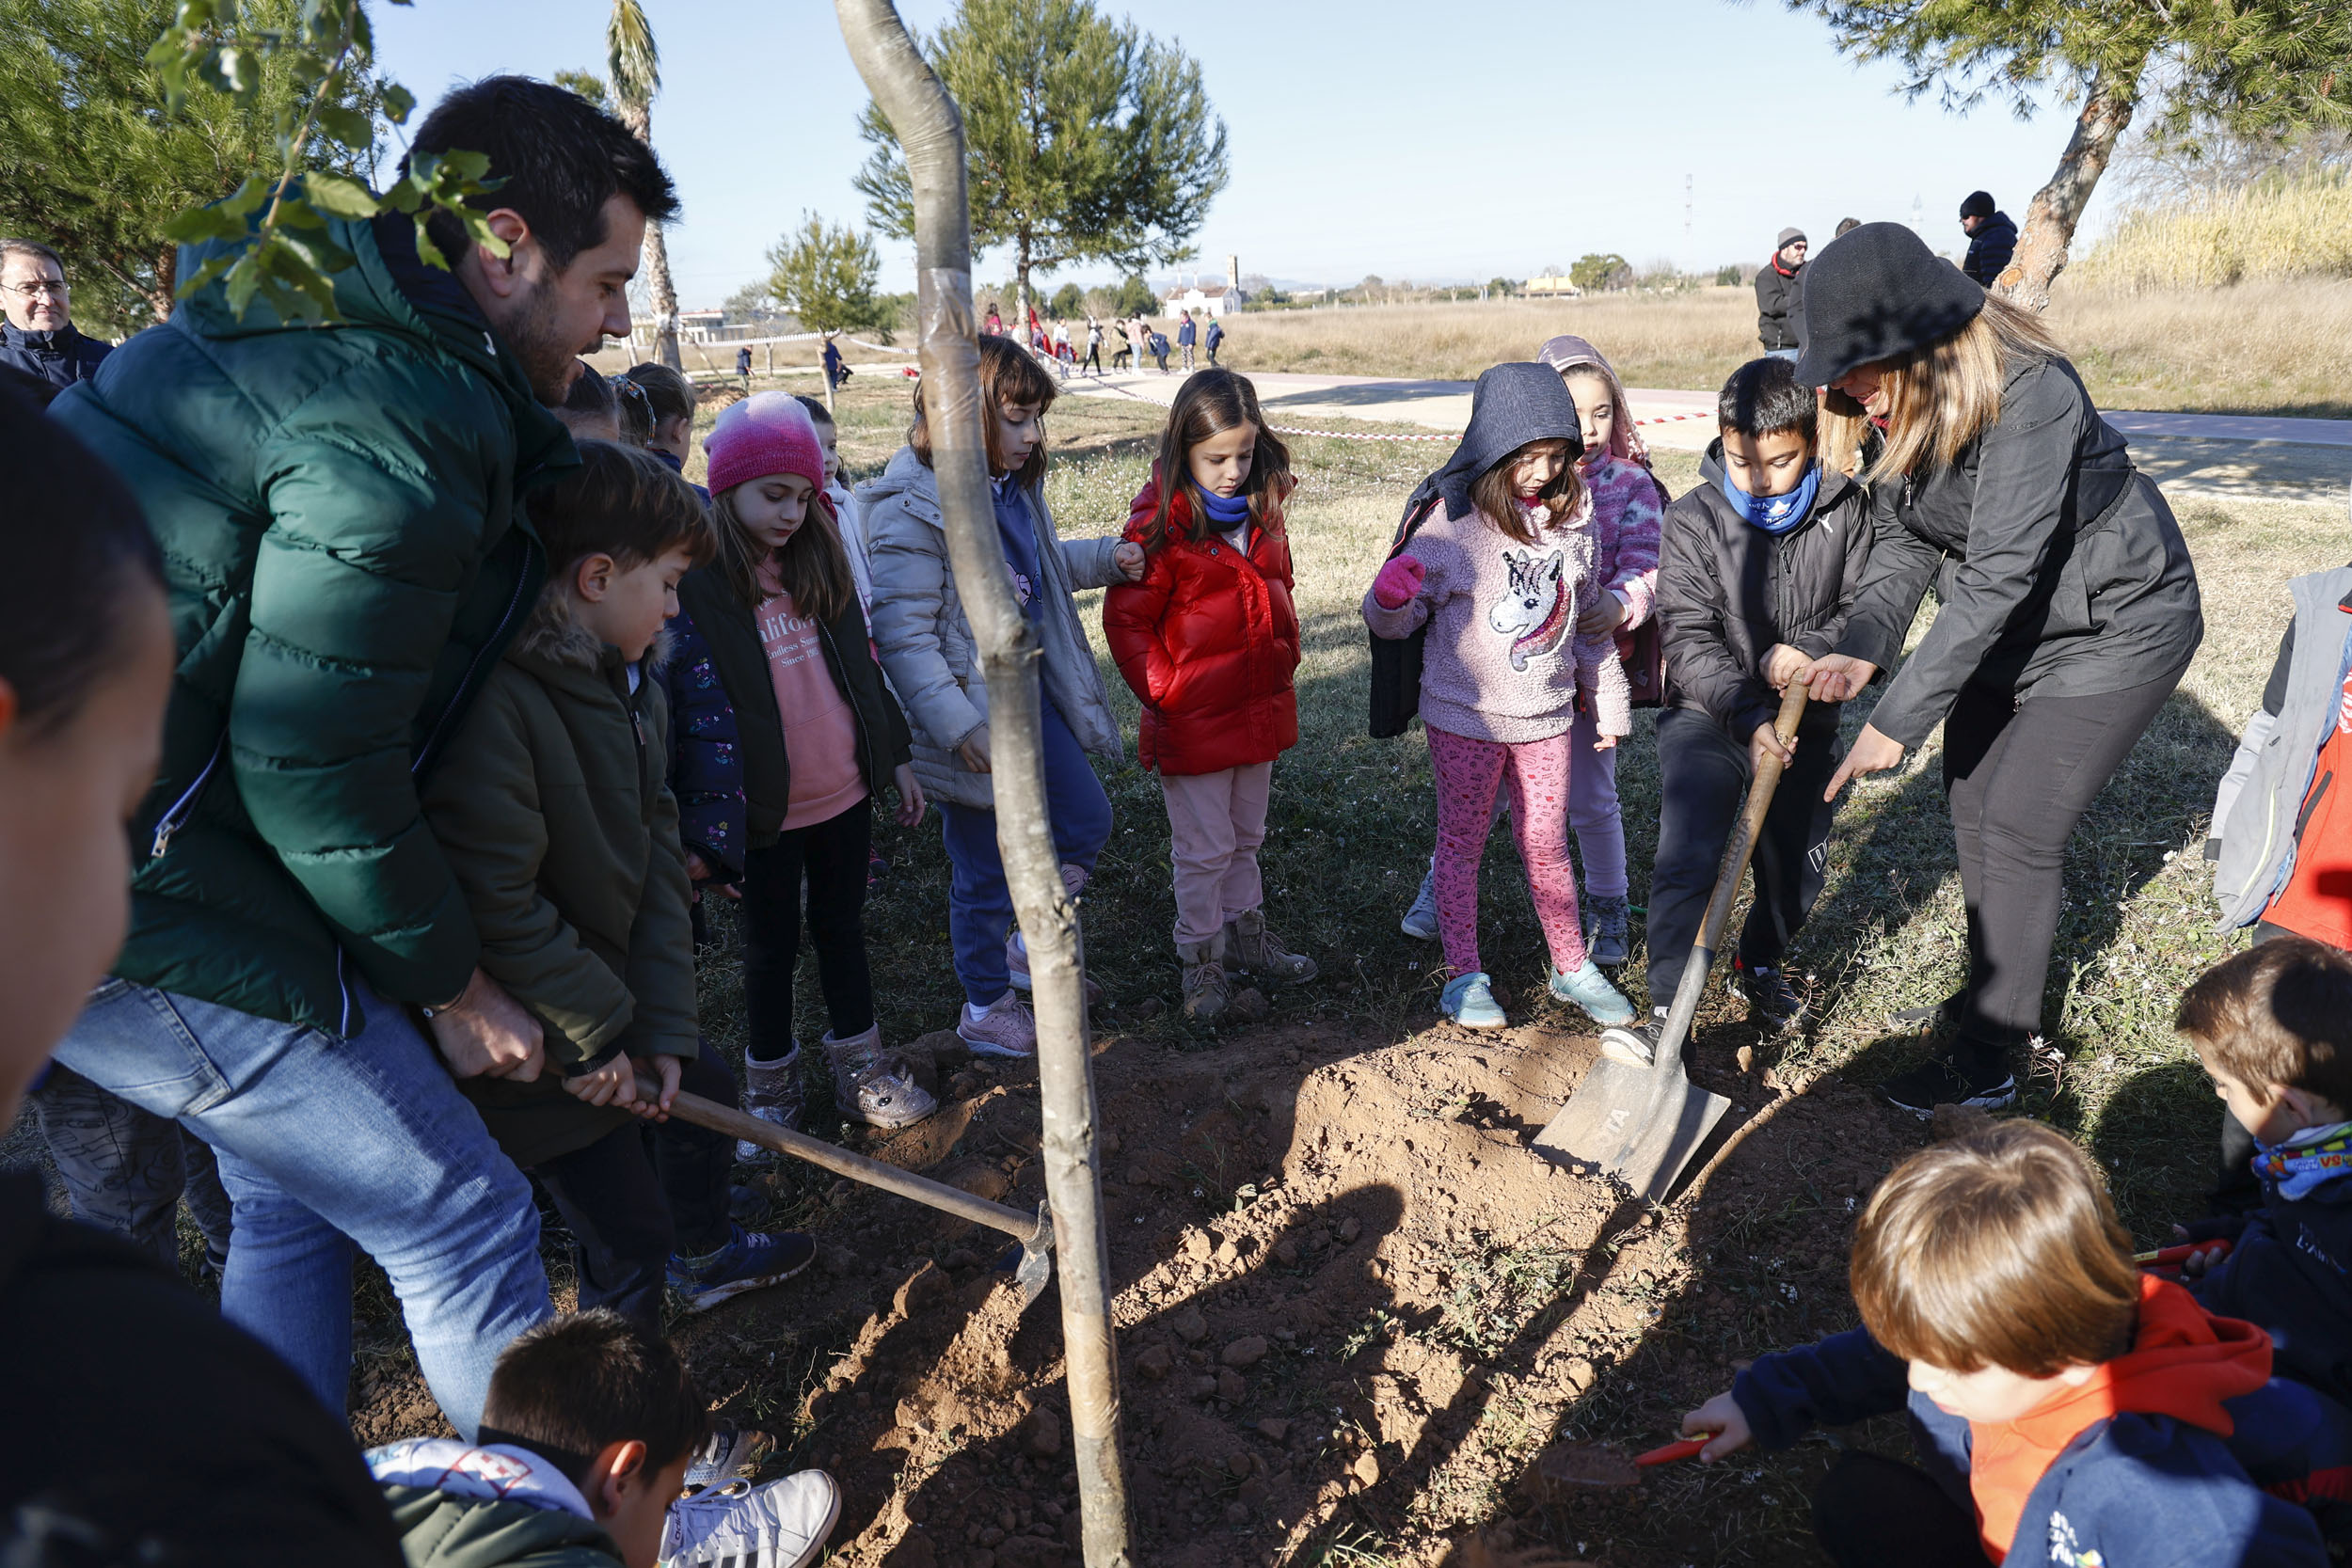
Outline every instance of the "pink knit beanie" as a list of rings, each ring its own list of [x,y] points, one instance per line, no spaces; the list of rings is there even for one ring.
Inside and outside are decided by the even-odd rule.
[[[804,477],[818,492],[824,488],[824,454],[810,414],[795,396],[783,390],[761,391],[721,411],[704,443],[708,467],[707,484],[714,497],[747,482],[785,472]]]

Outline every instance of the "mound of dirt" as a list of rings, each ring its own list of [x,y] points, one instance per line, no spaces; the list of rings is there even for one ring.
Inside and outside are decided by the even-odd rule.
[[[1311,1560],[1350,1530],[1374,1533],[1395,1561],[1437,1562],[1471,1524],[1498,1544],[1627,1543],[1601,1561],[1634,1563],[1682,1539],[1704,1556],[1706,1521],[1635,1520],[1671,1480],[1562,1504],[1518,1484],[1538,1451],[1559,1435],[1648,1446],[1671,1434],[1677,1415],[1727,1384],[1730,1359],[1846,1325],[1845,1242],[1861,1196],[1925,1132],[1890,1119],[1837,1081],[1776,1085],[1732,1069],[1700,1075],[1736,1105],[1708,1164],[1674,1207],[1658,1211],[1548,1164],[1526,1147],[1594,1059],[1593,1041],[1531,1028],[1486,1036],[1440,1028],[1397,1043],[1273,1026],[1195,1052],[1109,1037],[1096,1062],[1129,1473],[1140,1560],[1181,1568]],[[679,1334],[707,1386],[752,1416],[776,1392],[775,1329],[836,1317],[850,1324],[846,1350],[777,1430],[802,1433],[788,1463],[830,1468],[846,1493],[833,1561],[915,1568],[1041,1568],[1078,1562],[1078,1522],[1055,1300],[1022,1310],[1002,1236],[844,1182],[825,1209],[821,1270],[687,1323]],[[928,1123],[866,1144],[866,1151],[1019,1207],[1034,1207],[1043,1192],[1034,1069],[969,1060],[949,1036],[930,1037],[944,1109]]]

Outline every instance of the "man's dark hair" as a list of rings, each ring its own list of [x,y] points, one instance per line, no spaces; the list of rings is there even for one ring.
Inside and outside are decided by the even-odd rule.
[[[64,271],[63,259],[56,249],[41,242],[17,237],[0,238],[0,263],[10,254],[25,254],[39,257],[57,266],[60,272]]]
[[[526,77],[500,74],[454,89],[435,107],[415,133],[410,152],[478,151],[489,157],[489,177],[505,182],[470,204],[484,212],[508,207],[521,215],[558,270],[609,238],[603,207],[615,194],[628,198],[652,221],[674,219],[679,205],[671,179],[653,152],[615,118],[567,89]],[[453,263],[468,244],[461,224],[445,212],[429,220],[428,233]]]
[[[1841,219],[1836,227],[1833,238],[1840,237],[1862,226],[1859,219],[1849,216]]]
[[[635,1440],[646,1444],[645,1472],[650,1476],[694,1449],[706,1438],[709,1422],[707,1403],[676,1352],[667,1341],[612,1310],[599,1308],[555,1319],[523,1333],[501,1354],[491,1377],[482,1416],[480,1440],[526,1448],[548,1460],[576,1485],[581,1485],[596,1455],[611,1443]]]
[[[30,399],[0,386],[0,461],[11,476],[9,504],[0,511],[0,546],[10,566],[0,578],[0,676],[14,692],[22,733],[36,737],[72,722],[93,689],[116,672],[126,653],[127,609],[163,583],[161,559],[136,499],[108,466]]]
[[[1798,383],[1791,362],[1766,356],[1740,366],[1724,383],[1719,395],[1718,412],[1720,428],[1753,438],[1794,431],[1809,442],[1817,439],[1818,404],[1814,390]]]

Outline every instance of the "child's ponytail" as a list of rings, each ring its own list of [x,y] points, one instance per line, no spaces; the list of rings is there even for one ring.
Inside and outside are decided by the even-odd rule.
[[[1287,446],[1268,428],[1250,381],[1221,366],[1197,373],[1185,381],[1172,404],[1155,466],[1159,502],[1140,540],[1147,553],[1155,553],[1169,541],[1175,500],[1195,488],[1190,478],[1190,451],[1198,444],[1246,424],[1257,431],[1251,468],[1241,492],[1249,501],[1251,522],[1263,531],[1279,526],[1279,504],[1294,484]],[[1212,519],[1197,494],[1188,502],[1189,529],[1184,537],[1197,542],[1209,536]]]

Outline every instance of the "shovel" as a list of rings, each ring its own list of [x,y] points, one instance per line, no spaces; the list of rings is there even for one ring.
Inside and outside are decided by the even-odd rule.
[[[1646,1469],[1695,1456],[1712,1438],[1712,1433],[1665,1444],[1629,1459],[1617,1450],[1596,1444],[1570,1442],[1556,1443],[1539,1455],[1530,1475],[1531,1489],[1540,1496],[1557,1496],[1565,1489],[1623,1487],[1637,1484]]]
[[[1711,963],[1783,769],[1781,758],[1768,753],[1758,764],[1733,836],[1725,850],[1711,898],[1656,1046],[1653,1063],[1645,1068],[1605,1057],[1595,1064],[1567,1102],[1534,1140],[1534,1149],[1556,1162],[1618,1177],[1641,1197],[1661,1203],[1690,1159],[1729,1107],[1727,1099],[1692,1085],[1683,1067],[1682,1049],[1708,982]],[[1807,688],[1794,681],[1786,689],[1774,728],[1785,743],[1793,737],[1806,704]]]
[[[813,1164],[848,1178],[1008,1234],[1021,1242],[1022,1255],[1013,1275],[1022,1291],[1024,1307],[1034,1303],[1051,1278],[1054,1231],[1046,1205],[1041,1202],[1033,1215],[862,1155],[688,1092],[677,1093],[668,1114],[681,1120]],[[659,1086],[641,1074],[637,1084],[641,1100],[659,1099]]]

